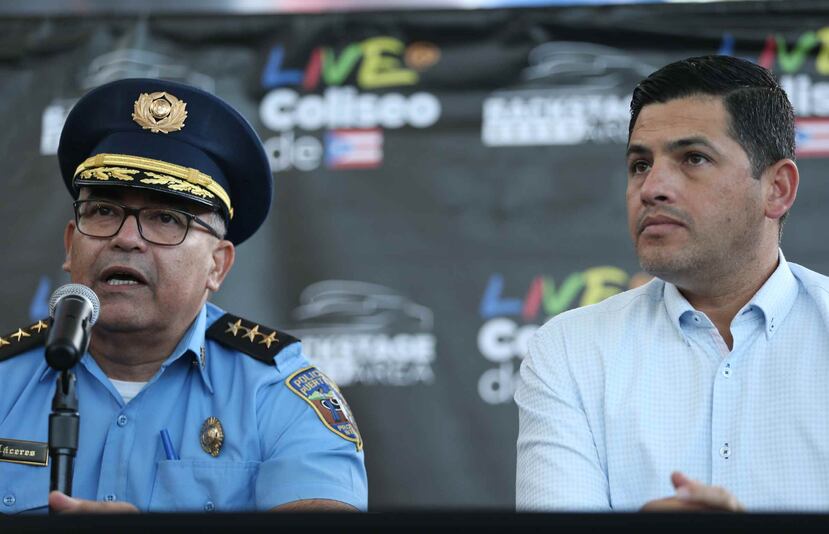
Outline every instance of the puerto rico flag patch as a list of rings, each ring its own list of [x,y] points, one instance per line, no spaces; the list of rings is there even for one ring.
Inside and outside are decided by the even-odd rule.
[[[289,389],[310,404],[324,425],[330,430],[342,438],[355,443],[358,451],[362,449],[363,442],[351,411],[345,399],[334,382],[315,367],[311,366],[299,370],[287,378],[285,382]]]

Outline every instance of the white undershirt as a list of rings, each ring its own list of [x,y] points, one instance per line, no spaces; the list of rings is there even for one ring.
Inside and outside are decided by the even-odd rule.
[[[125,381],[110,379],[110,380],[116,389],[121,395],[125,403],[129,403],[141,390],[148,382],[147,381],[141,382]]]

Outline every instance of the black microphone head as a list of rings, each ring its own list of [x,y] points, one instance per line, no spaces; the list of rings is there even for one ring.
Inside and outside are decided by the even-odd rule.
[[[50,299],[49,304],[49,309],[50,317],[54,318],[54,314],[58,301],[65,297],[70,296],[79,297],[88,301],[92,308],[92,314],[89,320],[89,326],[91,326],[97,321],[100,310],[100,302],[96,294],[88,287],[82,284],[70,283],[62,286],[55,290]]]

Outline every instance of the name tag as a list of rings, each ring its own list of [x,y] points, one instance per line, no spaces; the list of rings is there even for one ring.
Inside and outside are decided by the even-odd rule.
[[[47,443],[0,438],[0,461],[38,466],[44,467],[48,465],[49,452]]]

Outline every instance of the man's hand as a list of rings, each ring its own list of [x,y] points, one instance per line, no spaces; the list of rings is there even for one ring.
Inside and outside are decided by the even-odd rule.
[[[49,495],[48,500],[49,506],[52,511],[59,513],[104,513],[108,514],[123,513],[137,513],[140,511],[133,505],[126,502],[108,502],[92,501],[72,498],[58,491],[52,491]]]
[[[640,511],[649,512],[676,512],[707,511],[722,511],[741,512],[745,511],[743,505],[730,493],[722,487],[706,485],[688,478],[683,473],[675,472],[671,476],[671,480],[676,492],[675,496],[651,501],[645,504]]]

